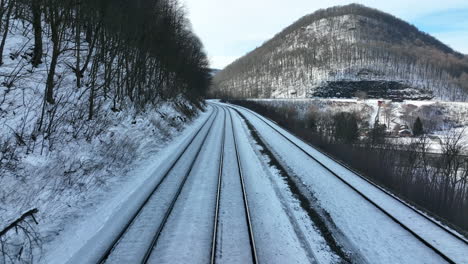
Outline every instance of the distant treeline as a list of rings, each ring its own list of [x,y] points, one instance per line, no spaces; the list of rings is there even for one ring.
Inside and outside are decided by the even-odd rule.
[[[247,98],[268,98],[309,97],[326,82],[341,81],[382,80],[396,81],[413,88],[430,92],[440,99],[465,101],[468,97],[468,57],[457,52],[428,34],[421,32],[415,27],[391,15],[360,5],[352,4],[318,11],[299,20],[256,49],[231,64],[215,76],[211,92],[214,97]]]
[[[0,31],[2,36],[0,48],[0,64],[3,64],[4,49],[12,24],[20,20],[26,32],[33,31],[34,37],[32,47],[26,55],[30,56],[31,64],[37,67],[43,63],[45,56],[50,56],[47,67],[47,76],[45,92],[45,102],[52,105],[57,102],[56,93],[60,82],[56,76],[58,64],[66,57],[67,65],[76,74],[76,87],[80,88],[84,86],[89,88],[89,119],[93,119],[93,112],[99,98],[113,99],[115,110],[127,102],[132,102],[138,109],[162,99],[183,95],[196,102],[205,94],[211,78],[208,66],[208,61],[200,41],[192,32],[183,10],[177,0],[0,0]],[[5,82],[4,86],[13,86],[16,84]]]

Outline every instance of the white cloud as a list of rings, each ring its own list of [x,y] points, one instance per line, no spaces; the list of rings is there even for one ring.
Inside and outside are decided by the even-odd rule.
[[[195,32],[202,40],[208,53],[212,59],[213,67],[224,67],[236,58],[241,56],[258,46],[301,17],[311,13],[321,8],[325,8],[337,5],[343,5],[356,2],[387,12],[408,21],[414,21],[431,13],[449,9],[462,8],[468,8],[468,0],[395,0],[391,1],[373,0],[350,1],[344,0],[330,0],[326,1],[320,0],[255,0],[181,0],[186,7]],[[442,37],[442,41],[447,42]],[[453,48],[457,48],[453,43]]]

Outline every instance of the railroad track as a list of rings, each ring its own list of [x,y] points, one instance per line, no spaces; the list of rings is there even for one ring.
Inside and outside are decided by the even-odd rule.
[[[218,176],[216,196],[215,209],[215,214],[213,223],[213,232],[212,239],[211,254],[210,263],[214,264],[216,261],[217,244],[218,228],[219,211],[222,183],[222,178],[224,162],[224,157],[226,126],[226,119],[225,117],[224,122],[222,137],[221,142],[220,156],[219,158],[220,160],[218,172]],[[226,113],[225,107],[223,110]]]
[[[101,263],[111,262],[119,259],[118,255],[127,250],[124,246],[119,245],[124,238],[128,233],[135,232],[131,230],[132,226],[138,221],[142,214],[143,210],[147,210],[153,196],[158,195],[158,191],[165,182],[186,153],[191,149],[191,153],[194,151],[188,166],[183,172],[181,179],[173,189],[167,208],[162,213],[163,215],[160,221],[155,221],[156,226],[151,241],[143,246],[144,254],[135,256],[134,263],[147,263],[153,260],[153,252],[154,254],[162,233],[172,213],[188,179],[191,174],[194,167],[206,142],[219,115],[224,114],[224,123],[222,132],[216,192],[215,212],[213,221],[213,225],[210,262],[216,264],[217,260],[218,229],[220,205],[223,178],[224,158],[227,127],[227,123],[230,122],[233,136],[234,146],[236,156],[237,172],[241,186],[239,192],[242,192],[243,204],[243,210],[245,213],[245,221],[247,228],[252,259],[252,263],[256,264],[258,261],[249,207],[240,155],[237,144],[236,132],[231,111],[225,107],[213,106],[215,110],[195,134],[189,141],[164,173],[161,179],[144,202],[121,231],[115,238],[112,243],[102,255],[98,262]],[[200,145],[192,146],[195,141]]]
[[[245,118],[245,116],[235,107],[238,107],[247,111],[253,115],[277,133],[326,170],[354,191],[360,196],[370,203],[400,226],[407,231],[418,240],[433,251],[442,258],[449,263],[456,263],[456,262],[435,246],[415,232],[410,228],[395,217],[389,212],[375,202],[335,172],[286,135],[268,122],[266,121],[264,117],[247,108],[238,106],[234,107],[230,106],[229,107]],[[452,236],[452,237],[468,246],[468,241],[436,221],[417,210],[383,188],[358,173],[339,161],[317,149],[299,138],[300,141],[318,151],[327,157],[351,171],[357,176],[364,180],[368,183],[382,191],[391,198],[432,223]],[[275,123],[274,121],[268,120],[271,122]]]
[[[122,238],[137,219],[154,194],[159,190],[161,185],[167,180],[168,176],[173,170],[181,159],[187,152],[192,144],[196,139],[201,137],[202,141],[200,145],[196,147],[196,153],[192,161],[183,176],[182,181],[178,187],[176,192],[170,203],[169,207],[164,214],[163,220],[159,225],[150,244],[147,245],[146,252],[139,263],[146,263],[151,255],[152,251],[156,244],[166,223],[168,218],[171,213],[178,198],[194,166],[204,144],[219,113],[218,107],[215,107],[215,109],[205,122],[184,147],[184,148],[177,157],[171,164],[168,169],[164,172],[162,177],[151,193],[131,218],[130,220],[112,242],[105,252],[103,253],[98,262],[101,263],[105,263],[112,254],[114,250]],[[200,133],[208,127],[205,134]]]
[[[244,172],[243,174],[242,164],[238,147],[236,132],[233,120],[231,111],[222,107],[224,111],[227,111],[231,125],[233,137],[236,160],[238,170],[237,171],[239,178],[241,187],[243,202],[243,207],[245,215],[245,220],[247,227],[249,235],[249,241],[251,252],[252,259],[252,263],[257,264],[258,260],[252,224],[250,209],[245,185]],[[217,262],[216,253],[217,253],[218,235],[219,213],[220,204],[222,188],[222,180],[224,161],[225,146],[226,134],[226,125],[227,118],[225,118],[220,156],[220,162],[218,176],[218,182],[216,196],[216,203],[212,241],[211,258],[209,262],[213,264]]]

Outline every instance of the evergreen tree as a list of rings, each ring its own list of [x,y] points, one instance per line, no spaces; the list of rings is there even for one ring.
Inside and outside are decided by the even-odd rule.
[[[418,116],[413,125],[413,132],[414,136],[419,136],[424,134],[424,131],[422,122]]]
[[[370,136],[371,144],[381,144],[385,143],[385,137],[387,128],[385,124],[381,124],[377,122],[374,125],[374,126],[371,131]]]
[[[358,138],[358,123],[356,118],[353,114],[344,112],[340,112],[342,113],[339,113],[334,116],[335,134],[335,138],[340,141],[342,141],[346,143],[351,143],[355,142]]]

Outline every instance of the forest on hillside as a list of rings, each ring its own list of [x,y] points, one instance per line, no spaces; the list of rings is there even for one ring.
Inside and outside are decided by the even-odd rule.
[[[84,201],[110,190],[113,184],[126,177],[129,169],[140,159],[151,157],[181,132],[205,108],[203,99],[211,79],[208,61],[201,42],[193,32],[182,5],[176,0],[0,0],[0,263],[33,263],[40,254],[42,243],[50,239],[49,235],[60,231],[69,219],[76,219],[76,212],[88,205]],[[31,211],[40,224],[32,222]]]
[[[468,92],[468,57],[455,51],[434,38],[402,20],[383,12],[355,4],[320,10],[299,20],[256,49],[231,64],[215,76],[211,92],[214,97],[249,98],[286,98],[324,96],[336,82],[344,81],[348,82],[373,81],[378,90],[380,81],[398,82],[401,96],[409,99],[434,98],[447,100],[466,101]],[[339,90],[332,90],[333,94],[340,97]],[[358,91],[353,88],[348,94]]]
[[[0,0],[0,26],[1,30],[0,63],[0,114],[21,145],[34,149],[38,139],[50,148],[55,137],[61,137],[60,128],[66,123],[73,127],[71,131],[75,138],[84,131],[86,138],[92,138],[98,131],[90,132],[89,125],[94,126],[92,121],[104,118],[109,111],[117,112],[124,109],[135,108],[137,112],[151,106],[156,107],[159,102],[182,96],[199,106],[211,80],[207,58],[200,40],[193,34],[183,9],[175,0]],[[19,125],[11,120],[17,118],[14,113],[28,112]],[[4,143],[2,148],[12,148],[13,143]]]
[[[137,105],[143,106],[159,97],[171,97],[182,93],[193,98],[198,98],[203,95],[209,80],[208,62],[202,48],[202,44],[192,32],[183,10],[176,1],[169,0],[31,0],[1,0],[0,7],[2,38],[0,49],[0,64],[3,64],[2,56],[28,56],[32,66],[36,67],[43,63],[44,47],[50,44],[52,49],[47,74],[45,100],[48,104],[54,104],[57,99],[54,92],[59,86],[56,76],[58,63],[65,55],[72,61],[66,64],[75,73],[77,89],[83,86],[91,87],[89,97],[90,103],[89,118],[93,117],[93,107],[100,94],[111,95],[116,107],[120,106],[126,98]],[[3,54],[6,40],[12,27],[20,27],[25,32],[31,31],[34,36],[28,46],[14,54]],[[3,76],[5,80],[2,85],[10,89],[14,87],[17,76]]]

